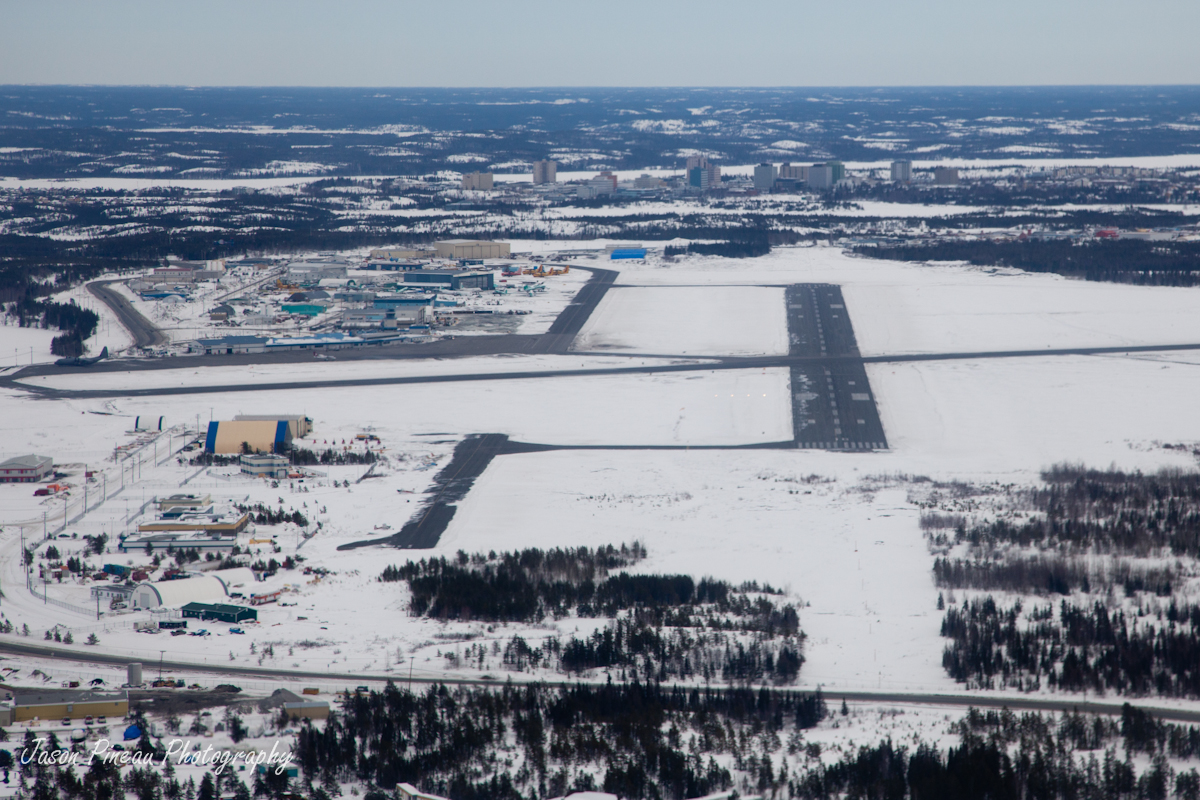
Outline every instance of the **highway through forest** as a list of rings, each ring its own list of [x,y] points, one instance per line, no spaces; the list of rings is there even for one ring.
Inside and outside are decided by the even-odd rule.
[[[840,690],[823,687],[781,687],[772,684],[748,686],[755,691],[765,687],[771,690],[811,693],[819,688],[828,703],[832,704],[844,699],[848,702],[990,709],[1009,709],[1015,711],[1060,712],[1079,712],[1120,716],[1124,702],[1106,702],[1077,697],[1050,697],[1033,695],[953,694],[930,692],[900,692],[888,690]],[[501,687],[506,681],[491,679],[469,679],[450,676],[415,676],[410,679],[404,674],[377,674],[358,672],[291,670],[169,660],[161,660],[162,669],[174,672],[263,680],[290,680],[303,679],[326,682],[345,681],[347,690],[364,683],[434,684]],[[158,666],[137,658],[102,652],[84,652],[48,645],[18,642],[6,637],[0,640],[0,652],[16,656],[44,658],[64,663],[123,667],[130,663],[141,663],[145,666]],[[1153,706],[1138,702],[1132,704],[1160,720],[1186,723],[1200,723],[1200,710]],[[569,687],[586,683],[603,684],[602,680],[567,680],[557,681],[525,680],[519,675],[513,677],[514,682],[535,683],[553,687]]]

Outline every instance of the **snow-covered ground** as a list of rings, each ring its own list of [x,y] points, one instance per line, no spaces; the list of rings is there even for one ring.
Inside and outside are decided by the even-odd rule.
[[[276,656],[263,665],[383,674],[412,659],[416,675],[446,675],[444,655],[463,634],[485,641],[572,635],[580,621],[501,627],[413,619],[407,615],[403,585],[373,582],[384,565],[415,556],[643,541],[650,554],[636,569],[765,582],[788,589],[808,638],[801,684],[848,688],[958,690],[943,672],[932,563],[911,497],[914,476],[973,482],[1029,483],[1043,466],[1066,460],[1143,469],[1194,466],[1190,454],[1163,445],[1200,440],[1193,399],[1200,390],[1200,353],[1094,357],[1072,356],[869,365],[868,372],[891,448],[886,454],[790,450],[573,450],[498,457],[476,482],[435,550],[413,553],[367,548],[339,553],[336,546],[398,530],[462,435],[495,431],[523,441],[566,445],[699,446],[780,441],[792,438],[788,378],[784,369],[559,378],[114,399],[46,400],[11,391],[0,394],[2,455],[42,451],[65,463],[101,464],[111,492],[122,469],[108,459],[138,415],[165,415],[169,424],[194,426],[240,413],[307,413],[318,427],[304,446],[319,449],[371,428],[380,438],[389,461],[381,476],[355,484],[364,467],[329,467],[303,485],[224,478],[170,461],[143,470],[142,480],[67,529],[82,534],[123,530],[144,496],[194,490],[302,510],[323,527],[298,553],[336,574],[317,582],[285,570],[272,579],[297,606],[268,606],[246,637],[213,625],[217,638],[146,636],[106,622],[99,647],[155,656],[160,647],[176,657],[254,663],[248,645],[274,645]],[[752,261],[700,258],[618,265],[622,287],[612,290],[585,332],[642,352],[780,352],[786,331],[779,285],[801,282],[839,282],[864,353],[1027,349],[1200,341],[1200,290],[1115,286],[946,265],[920,266],[848,257],[829,247],[784,248]],[[217,385],[244,381],[483,372],[650,361],[606,356],[483,358],[431,363],[317,363],[298,367],[198,368],[38,379],[46,385],[75,388]],[[28,486],[0,487],[0,559],[7,617],[39,632],[60,620],[83,632],[92,621],[36,602],[22,589],[15,557],[21,531],[34,536],[63,501],[34,499]],[[294,527],[273,528],[283,558],[303,543]],[[50,591],[76,604],[86,588],[63,586]],[[715,309],[722,318],[709,326],[690,324]]]
[[[52,339],[63,332],[56,328],[46,329],[32,327],[24,328],[18,327],[13,318],[0,315],[0,369],[23,365],[48,363],[60,358],[50,352]],[[75,302],[80,307],[94,311],[100,318],[95,333],[85,341],[86,355],[98,355],[105,346],[113,353],[129,345],[131,337],[108,307],[93,296],[83,284],[69,290],[52,295],[49,299],[59,303]]]
[[[572,348],[579,351],[617,351],[690,355],[767,355],[786,354],[789,350],[783,289],[739,286],[719,288],[668,287],[654,288],[622,288],[609,291],[583,327]]]
[[[854,257],[830,247],[777,248],[768,256],[744,262],[713,257],[689,259],[678,266],[654,262],[623,267],[618,283],[637,286],[768,284],[827,282],[841,285],[862,355],[873,355],[1200,343],[1200,288],[1146,287],[1068,279],[1060,276],[948,264],[925,265]]]

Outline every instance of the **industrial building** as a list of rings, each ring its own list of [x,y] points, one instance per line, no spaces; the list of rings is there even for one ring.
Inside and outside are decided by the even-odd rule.
[[[251,336],[226,336],[221,338],[201,339],[196,340],[196,347],[207,355],[220,354],[232,354],[261,353],[266,352],[267,337]]]
[[[198,602],[189,602],[181,608],[181,615],[185,618],[193,618],[203,620],[212,620],[229,623],[239,623],[249,621],[257,621],[257,610],[250,608],[225,604],[213,604]]]
[[[376,296],[372,304],[375,309],[391,310],[401,308],[406,308],[426,306],[432,306],[436,299],[436,294],[419,293],[406,291],[394,294],[381,294]]]
[[[139,609],[181,607],[194,603],[205,603],[224,600],[237,588],[252,585],[255,580],[253,572],[246,568],[237,568],[210,573],[200,576],[176,580],[139,583],[132,592],[132,608]]]
[[[282,707],[284,712],[291,719],[312,719],[319,720],[328,718],[330,711],[329,703],[324,701],[298,700],[297,701],[284,703]]]
[[[489,271],[423,270],[405,273],[403,277],[406,284],[418,284],[448,286],[451,290],[468,289],[495,289],[494,273]]]
[[[188,532],[219,535],[240,533],[249,523],[249,515],[234,511],[230,513],[214,513],[211,508],[195,512],[164,513],[161,518],[153,522],[139,524],[139,531],[148,533],[167,532],[183,533]]]
[[[537,185],[556,183],[557,162],[553,160],[543,160],[533,162],[532,173],[532,184]]]
[[[489,172],[463,173],[461,187],[465,190],[488,191],[493,189],[493,173]]]
[[[609,251],[610,260],[645,260],[648,251],[644,248],[615,248]]]
[[[369,251],[369,260],[398,261],[405,261],[430,258],[434,256],[434,252],[428,249],[388,248],[380,248]]]
[[[129,713],[129,704],[127,694],[123,692],[110,692],[93,690],[29,689],[16,689],[9,708],[4,710],[11,711],[11,718],[6,722],[0,717],[0,724],[9,724],[37,719],[56,721],[64,718],[81,719],[91,716],[110,716],[120,720]]]
[[[12,458],[0,463],[0,483],[36,482],[44,478],[53,471],[53,463],[50,457],[32,454]]]
[[[511,249],[509,243],[478,240],[454,239],[434,243],[437,257],[449,259],[473,259],[506,258],[510,255]]]
[[[93,599],[108,604],[115,602],[123,602],[128,603],[135,587],[123,584],[101,583],[91,587],[90,592]]]
[[[239,414],[234,417],[234,421],[286,421],[289,426],[289,431],[293,437],[298,438],[308,435],[313,429],[313,423],[312,419],[304,415],[285,414],[281,415],[255,415]]]
[[[287,279],[289,283],[298,284],[314,284],[323,279],[343,279],[347,277],[348,266],[345,262],[319,261],[312,262],[294,262],[288,265]]]
[[[270,453],[283,452],[290,448],[293,437],[291,423],[284,419],[272,418],[256,420],[213,421],[209,423],[205,444],[205,452],[227,454],[266,452]]]
[[[312,303],[285,303],[280,306],[283,313],[312,317],[318,316],[326,311],[329,308],[323,304],[314,302]]]
[[[163,498],[156,498],[156,503],[160,511],[166,511],[174,509],[198,509],[212,506],[211,495],[176,494]]]
[[[912,181],[912,164],[911,160],[902,159],[891,162],[890,177],[893,182],[906,183]]]
[[[186,285],[196,283],[196,271],[190,268],[183,267],[169,266],[154,269],[150,275],[141,276],[145,283],[155,284]]]
[[[290,465],[288,459],[282,456],[269,454],[254,454],[250,455],[243,455],[240,460],[240,470],[243,475],[273,479],[286,479],[290,470]]]
[[[181,550],[218,551],[231,550],[237,543],[237,533],[232,531],[207,531],[201,530],[159,531],[149,530],[137,537],[127,537],[121,540],[118,548],[118,552],[140,552],[149,548],[153,550]],[[249,519],[247,514],[244,521],[249,525]]]

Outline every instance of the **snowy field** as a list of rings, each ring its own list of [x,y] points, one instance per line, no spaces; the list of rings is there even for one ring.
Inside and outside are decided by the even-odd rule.
[[[789,350],[783,289],[759,287],[674,288],[621,288],[610,290],[585,324],[573,346],[576,351],[624,351],[634,353],[696,355],[785,355]]]
[[[919,510],[905,502],[904,487],[860,483],[859,476],[892,466],[867,456],[845,457],[816,452],[768,452],[617,453],[609,452],[531,454],[500,459],[476,484],[439,546],[441,552],[606,544],[639,539],[651,552],[638,571],[718,576],[735,583],[753,580],[784,588],[802,600],[801,627],[809,637],[802,683],[837,687],[954,689],[941,670],[940,621],[930,572],[931,560],[916,522]]]
[[[51,343],[54,337],[62,333],[59,329],[25,328],[18,327],[13,318],[0,316],[0,370],[17,366],[50,363],[60,357],[50,353]],[[94,297],[83,284],[70,290],[53,294],[49,299],[59,303],[75,302],[80,307],[94,311],[100,318],[95,333],[85,341],[86,355],[98,355],[105,346],[113,353],[131,344],[131,337],[108,307]]]
[[[675,284],[715,285],[817,282],[841,284],[862,355],[873,355],[1200,343],[1200,288],[1148,287],[1073,280],[1058,276],[948,264],[921,265],[855,257],[830,247],[779,247],[766,257],[744,261],[709,257],[689,259],[675,266],[659,262],[623,267],[618,282],[623,285],[664,286]]]
[[[945,676],[931,556],[919,527],[912,475],[944,481],[1027,483],[1044,467],[1063,460],[1141,469],[1195,466],[1190,454],[1164,446],[1200,441],[1194,398],[1200,391],[1200,352],[1091,357],[1071,356],[869,365],[868,372],[891,449],[883,454],[785,450],[584,450],[504,456],[493,461],[463,502],[437,548],[414,555],[642,541],[650,555],[636,570],[766,582],[788,590],[808,638],[802,686],[962,691]],[[413,657],[417,676],[444,676],[449,632],[505,642],[516,632],[530,640],[575,634],[578,620],[535,626],[450,625],[408,617],[403,584],[374,584],[381,568],[410,554],[369,548],[339,553],[337,545],[391,533],[403,525],[462,435],[494,431],[527,442],[581,446],[733,445],[791,439],[788,376],[783,368],[303,390],[117,399],[55,400],[0,393],[1,455],[43,451],[61,462],[100,464],[113,488],[121,475],[109,458],[138,415],[166,415],[167,424],[194,426],[240,413],[305,413],[316,420],[315,434],[301,445],[320,449],[370,429],[384,441],[384,477],[356,483],[365,467],[331,467],[304,486],[222,478],[164,457],[135,484],[71,527],[82,534],[121,530],[144,496],[194,490],[301,509],[323,527],[298,553],[336,573],[319,583],[282,571],[267,588],[284,586],[297,606],[267,606],[259,626],[242,638],[217,629],[218,639],[147,637],[116,626],[103,630],[101,647],[137,654],[168,646],[175,657],[252,663],[249,644],[274,645],[277,656],[263,665],[384,674]],[[621,276],[580,338],[632,352],[786,353],[782,283],[841,283],[863,352],[930,352],[1200,342],[1200,291],[1108,285],[947,265],[919,266],[848,257],[830,247],[781,248],[764,258],[742,261],[711,258],[620,265]],[[613,356],[489,357],[425,363],[341,362],[40,378],[41,385],[69,388],[212,386],[235,382],[425,375],[657,363]],[[29,487],[0,487],[0,566],[5,586],[21,585],[15,557],[22,522],[27,534],[40,531],[43,511],[61,514],[62,499],[33,499]],[[86,628],[84,620],[35,602],[18,588],[3,612],[40,632],[55,620]],[[297,553],[299,531],[286,525],[272,529],[283,555]],[[363,588],[372,593],[372,615],[361,614]]]
[[[523,441],[564,445],[721,445],[784,441],[792,438],[788,372],[784,369],[753,369],[710,372],[491,381],[478,383],[394,385],[240,393],[97,400],[32,400],[22,392],[0,393],[0,439],[9,454],[35,450],[71,454],[73,460],[98,461],[109,456],[118,436],[130,428],[136,415],[165,415],[169,424],[187,423],[192,428],[198,411],[204,419],[231,419],[235,414],[303,413],[315,419],[319,428],[358,432],[370,427],[404,436],[449,432],[451,436],[482,432],[503,433]],[[221,383],[236,381],[240,368],[229,368]],[[87,425],[80,429],[82,415],[87,415]]]

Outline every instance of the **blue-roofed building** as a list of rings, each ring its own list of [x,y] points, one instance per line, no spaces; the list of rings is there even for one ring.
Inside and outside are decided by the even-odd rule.
[[[643,248],[619,248],[612,251],[610,255],[610,260],[646,259],[647,250]]]

